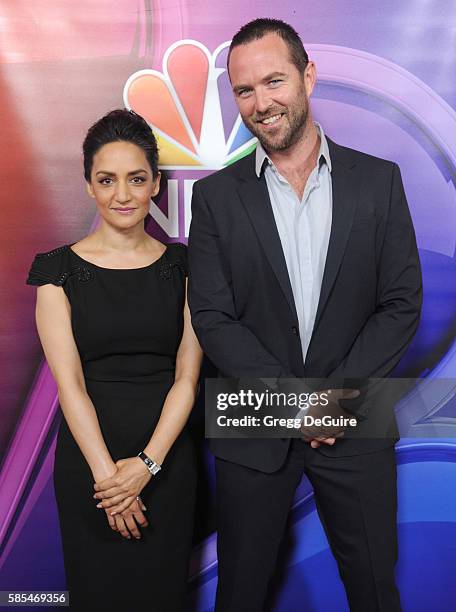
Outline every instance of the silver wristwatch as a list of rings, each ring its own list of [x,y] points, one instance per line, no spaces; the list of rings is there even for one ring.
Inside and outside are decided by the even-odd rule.
[[[142,451],[138,455],[138,456],[145,464],[150,473],[154,476],[161,470],[161,465],[155,462]]]

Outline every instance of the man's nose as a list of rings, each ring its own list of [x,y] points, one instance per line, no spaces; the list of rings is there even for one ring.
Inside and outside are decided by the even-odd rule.
[[[257,113],[262,114],[268,110],[271,105],[271,100],[268,94],[260,87],[255,93],[255,105]]]

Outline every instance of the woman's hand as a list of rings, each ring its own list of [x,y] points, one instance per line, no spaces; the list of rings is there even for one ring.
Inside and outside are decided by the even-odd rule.
[[[138,457],[130,457],[132,458],[123,459],[116,462],[117,472],[109,478],[95,483],[94,486],[95,491],[94,498],[101,500],[97,507],[107,509],[112,516],[122,513],[125,510],[132,504],[152,477],[143,461]]]
[[[119,532],[125,539],[131,539],[131,535],[136,539],[141,539],[141,534],[137,526],[144,528],[148,526],[148,522],[146,517],[143,512],[146,508],[139,496],[129,507],[120,514],[113,516],[111,515],[109,510],[105,510],[110,527],[115,531]]]

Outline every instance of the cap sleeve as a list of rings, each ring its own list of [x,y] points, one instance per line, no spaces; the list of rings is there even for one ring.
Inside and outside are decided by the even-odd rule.
[[[188,276],[188,268],[187,247],[184,243],[175,243],[176,258],[176,262],[178,266],[180,266],[185,276]]]
[[[188,274],[187,257],[187,247],[181,243],[173,243],[168,245],[163,257],[159,270],[160,279],[169,280],[177,273],[181,278],[185,278]]]
[[[168,249],[171,249],[170,257],[172,265],[176,266],[181,269],[181,270],[185,276],[188,276],[187,248],[187,247],[184,243],[175,243],[171,245],[168,245]]]
[[[55,249],[46,253],[38,253],[35,257],[30,269],[26,283],[30,285],[40,286],[47,284],[53,284],[57,286],[63,286],[71,273],[68,258],[68,254],[69,246],[67,245]]]

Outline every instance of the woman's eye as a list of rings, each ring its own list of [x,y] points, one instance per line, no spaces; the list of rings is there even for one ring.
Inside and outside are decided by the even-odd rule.
[[[132,178],[132,183],[135,184],[141,184],[145,182],[145,177],[139,176]]]
[[[100,178],[99,183],[102,185],[110,185],[112,183],[112,179],[109,177],[105,177],[101,179]]]

